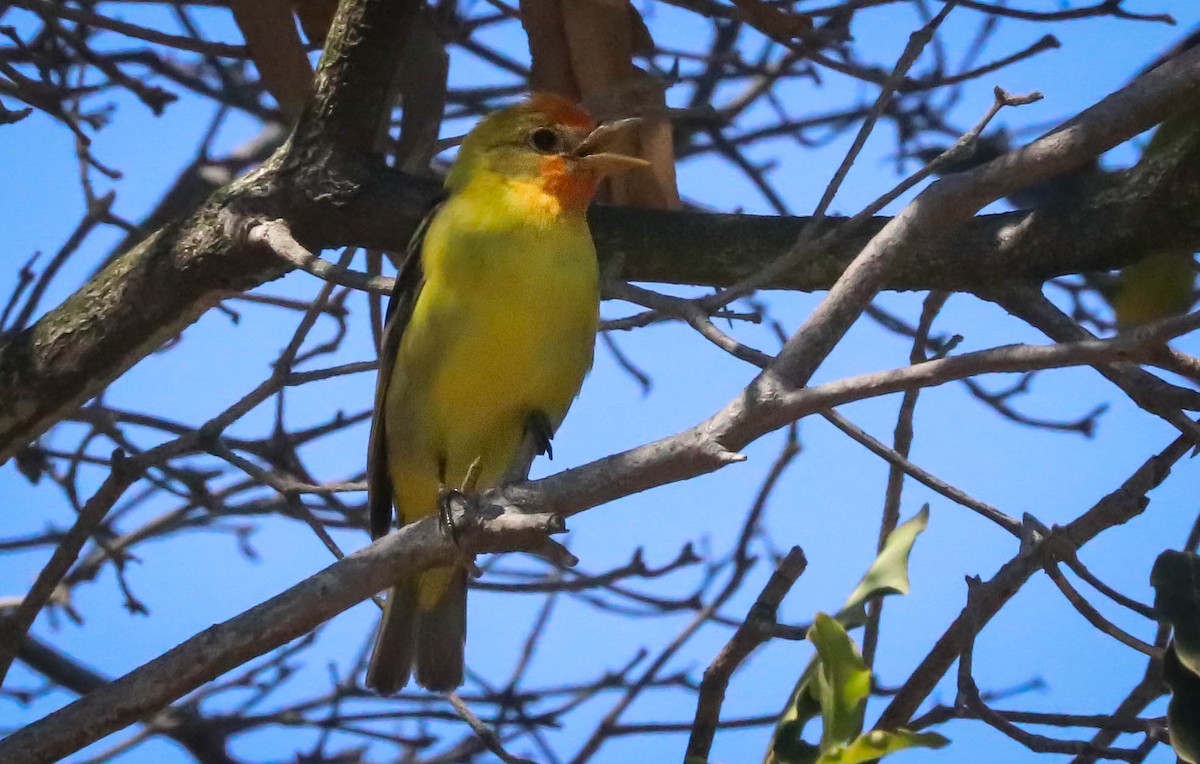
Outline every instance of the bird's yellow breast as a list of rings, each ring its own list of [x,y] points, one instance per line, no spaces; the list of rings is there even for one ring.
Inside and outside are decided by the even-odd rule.
[[[453,196],[432,221],[422,249],[425,281],[400,344],[387,399],[388,449],[397,503],[407,522],[434,510],[439,470],[444,466],[447,484],[456,485],[474,460],[480,459],[480,487],[498,481],[517,456],[531,412],[544,412],[554,427],[562,420],[590,367],[598,316],[598,276],[594,247],[582,214],[512,214],[511,202],[482,204],[469,192]],[[542,213],[554,213],[553,202],[519,188],[505,192],[528,195]]]

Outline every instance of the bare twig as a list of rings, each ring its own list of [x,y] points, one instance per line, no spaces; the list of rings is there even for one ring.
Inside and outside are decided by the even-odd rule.
[[[771,638],[770,627],[774,625],[778,608],[788,591],[803,572],[807,562],[801,549],[794,546],[778,565],[741,625],[705,670],[698,697],[696,713],[685,756],[707,761],[716,730],[720,723],[720,711],[731,676],[756,648]]]

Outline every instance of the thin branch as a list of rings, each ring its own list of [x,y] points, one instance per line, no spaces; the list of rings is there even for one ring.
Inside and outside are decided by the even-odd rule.
[[[203,632],[100,689],[0,740],[0,759],[9,764],[28,764],[61,758],[137,720],[253,658],[305,634],[323,622],[392,584],[396,579],[431,567],[452,565],[465,554],[495,551],[546,552],[547,534],[563,531],[562,519],[554,515],[505,512],[484,517],[456,512],[457,545],[441,532],[434,516],[408,525],[286,590],[277,596]]]
[[[504,764],[535,764],[531,760],[515,756],[506,751],[497,735],[476,716],[458,694],[453,691],[445,695],[446,699],[451,703],[458,714],[472,729],[489,751],[496,755]]]
[[[174,35],[114,19],[83,9],[78,9],[48,0],[10,0],[12,4],[43,16],[63,18],[77,23],[111,31],[127,36],[170,47],[175,49],[237,59],[248,59],[252,56],[245,46],[206,41],[199,41],[189,37]]]
[[[800,547],[793,547],[778,565],[744,620],[710,665],[705,670],[697,702],[697,708],[685,756],[707,761],[716,730],[720,725],[720,711],[732,675],[750,655],[756,649],[771,638],[771,629],[775,624],[777,611],[783,599],[805,569],[807,561]]]
[[[75,522],[58,543],[53,554],[14,613],[0,617],[0,683],[1,685],[13,660],[20,650],[26,634],[44,605],[50,600],[63,577],[78,557],[80,551],[101,521],[125,491],[141,475],[138,465],[130,463],[119,450],[112,455],[112,468],[108,476],[77,517]]]
[[[1020,521],[996,508],[974,498],[916,465],[896,450],[889,448],[884,444],[871,436],[838,412],[833,409],[821,412],[821,416],[843,432],[888,462],[896,470],[911,477],[936,492],[986,518],[1016,537],[1020,537],[1022,526]]]

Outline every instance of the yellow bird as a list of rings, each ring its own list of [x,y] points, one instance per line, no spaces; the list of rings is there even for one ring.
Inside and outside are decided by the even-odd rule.
[[[1115,282],[1103,295],[1113,308],[1118,328],[1125,329],[1188,312],[1195,301],[1195,284],[1196,270],[1192,251],[1184,249],[1152,252],[1139,261],[1122,269]],[[1200,104],[1185,108],[1165,121],[1155,131],[1142,156],[1148,160],[1175,151],[1195,151],[1196,142],[1200,139]],[[1200,39],[1196,32],[1186,41],[1189,47]]]
[[[642,159],[603,151],[606,144],[638,120],[625,120],[598,126],[584,109],[558,96],[540,93],[517,105],[491,113],[467,135],[445,183],[446,197],[427,217],[415,235],[389,307],[383,339],[368,462],[370,530],[375,539],[390,531],[394,505],[399,526],[437,512],[443,489],[458,486],[477,462],[476,485],[481,488],[524,477],[535,453],[546,453],[592,362],[599,304],[598,265],[585,211],[601,179],[607,174],[648,164]],[[433,691],[449,691],[463,680],[467,576],[463,567],[435,568],[397,582],[390,591],[367,675],[367,685],[382,695],[392,694],[406,684],[415,665],[416,682]]]
[[[1196,269],[1192,251],[1185,249],[1149,252],[1139,261],[1122,269],[1113,284],[1102,293],[1113,308],[1118,329],[1127,329],[1146,323],[1186,313],[1195,302]],[[1149,141],[1143,153],[1143,160],[1151,160],[1176,152],[1194,154],[1200,141],[1200,101],[1188,104],[1162,122]],[[1149,72],[1200,44],[1200,29],[1196,29],[1145,68],[1141,74]]]
[[[1113,284],[1103,295],[1113,308],[1118,328],[1128,329],[1147,323],[1186,313],[1195,301],[1194,291],[1195,269],[1192,253],[1187,251],[1166,251],[1151,254],[1139,261],[1122,269]]]

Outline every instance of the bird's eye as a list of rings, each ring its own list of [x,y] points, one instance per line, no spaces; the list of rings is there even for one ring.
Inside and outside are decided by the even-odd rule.
[[[529,134],[529,144],[537,151],[541,153],[555,153],[561,150],[561,137],[554,129],[542,127],[536,129]]]

